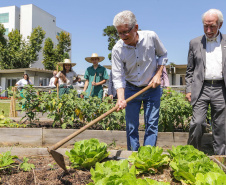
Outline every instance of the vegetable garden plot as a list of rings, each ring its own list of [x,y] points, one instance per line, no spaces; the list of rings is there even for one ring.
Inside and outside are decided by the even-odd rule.
[[[73,149],[65,153],[69,158],[65,157],[69,173],[68,175],[61,169],[50,156],[40,157],[32,157],[24,159],[17,160],[15,156],[10,156],[8,151],[7,155],[10,160],[2,160],[3,156],[0,160],[0,165],[10,163],[9,169],[4,167],[8,165],[3,165],[4,169],[0,169],[1,184],[78,184],[97,185],[110,184],[114,185],[118,184],[129,185],[134,185],[141,184],[147,185],[151,184],[162,185],[170,184],[175,185],[187,184],[202,185],[200,184],[211,185],[213,184],[222,185],[226,182],[226,176],[223,170],[207,156],[202,152],[189,145],[173,147],[168,151],[169,155],[164,154],[161,147],[144,146],[139,148],[138,152],[133,152],[127,159],[115,160],[107,157],[109,154],[106,143],[101,143],[96,139],[90,139],[76,142]],[[21,160],[25,161],[24,164],[26,171],[24,168],[18,167]],[[11,158],[15,159],[15,162],[11,163]],[[32,164],[36,167],[34,168],[28,164]]]

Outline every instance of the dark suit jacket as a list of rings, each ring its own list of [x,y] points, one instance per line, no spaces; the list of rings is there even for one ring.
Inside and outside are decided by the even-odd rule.
[[[203,85],[204,79],[204,75],[206,63],[206,39],[204,35],[199,37],[198,37],[190,41],[189,47],[188,58],[188,63],[187,67],[185,80],[186,82],[186,93],[192,92],[191,93],[191,103],[193,106],[196,102],[200,94]],[[226,65],[225,67],[226,59],[226,35],[220,34],[221,40],[222,55],[223,75],[224,81],[226,84]]]

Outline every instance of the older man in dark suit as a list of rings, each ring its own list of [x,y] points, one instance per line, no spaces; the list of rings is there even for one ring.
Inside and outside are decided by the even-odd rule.
[[[211,106],[211,115],[213,139],[213,144],[214,152],[219,155],[224,155],[226,150],[225,143],[226,145],[225,128],[225,105],[226,93],[225,89],[226,79],[226,35],[221,34],[219,31],[223,23],[223,16],[220,10],[211,9],[203,14],[202,18],[205,35],[196,38],[190,41],[188,57],[188,62],[186,74],[186,96],[193,106],[193,116],[190,124],[190,128],[188,144],[193,145],[196,149],[201,149],[201,141],[205,125],[206,116],[209,105]]]

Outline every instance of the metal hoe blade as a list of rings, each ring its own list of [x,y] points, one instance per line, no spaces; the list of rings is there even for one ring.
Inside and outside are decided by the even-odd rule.
[[[67,173],[69,173],[67,169],[65,164],[64,157],[63,155],[59,153],[54,150],[50,150],[49,152],[52,156],[53,158],[60,167]]]

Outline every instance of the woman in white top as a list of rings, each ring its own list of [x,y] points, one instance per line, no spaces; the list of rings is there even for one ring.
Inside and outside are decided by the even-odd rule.
[[[16,86],[23,86],[28,85],[32,85],[32,83],[29,78],[28,74],[24,74],[23,77],[23,79],[19,80],[16,84]]]
[[[72,69],[72,67],[76,65],[76,63],[71,63],[70,59],[64,59],[64,62],[62,62],[58,63],[59,66],[63,66],[63,70],[57,73],[55,81],[54,83],[56,87],[58,82],[59,86],[59,94],[60,96],[66,93],[67,94],[68,94],[70,89],[73,89],[73,83],[77,82],[78,76]],[[73,80],[75,76],[75,78],[77,79]]]
[[[24,78],[20,80],[14,85],[19,86],[25,87],[23,86],[27,85],[32,85],[32,83],[29,78],[28,74],[24,74],[23,77]],[[20,96],[23,98],[25,98],[23,94],[23,89],[21,89],[20,92]],[[24,105],[21,107],[23,108],[26,106]]]

